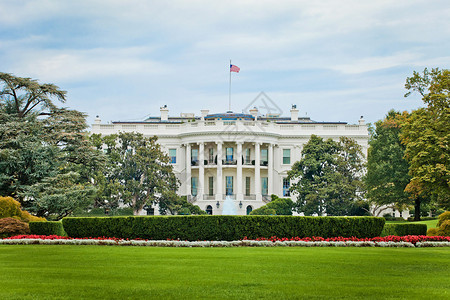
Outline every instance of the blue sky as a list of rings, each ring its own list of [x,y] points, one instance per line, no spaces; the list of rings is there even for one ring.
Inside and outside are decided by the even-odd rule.
[[[362,114],[369,123],[382,118],[389,109],[411,110],[423,105],[419,97],[403,98],[405,80],[415,70],[421,71],[425,67],[450,68],[450,4],[449,0],[343,1],[195,1],[81,0],[75,1],[29,0],[0,0],[0,71],[55,84],[68,92],[67,106],[87,113],[89,124],[98,114],[104,122],[115,120],[139,120],[149,115],[159,116],[159,107],[165,104],[169,106],[169,115],[176,116],[183,112],[194,112],[199,115],[201,109],[208,109],[212,112],[222,112],[228,110],[229,60],[241,68],[241,73],[232,73],[232,110],[240,112],[263,90],[280,108],[284,115],[288,115],[291,104],[296,104],[302,116],[306,115],[317,121],[344,121],[355,124]]]

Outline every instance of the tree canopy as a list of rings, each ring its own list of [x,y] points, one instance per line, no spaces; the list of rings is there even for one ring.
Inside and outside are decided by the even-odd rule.
[[[412,112],[410,117],[405,121],[401,136],[402,143],[406,146],[405,156],[410,165],[409,170],[411,180],[405,190],[419,197],[433,197],[444,209],[450,209],[450,94],[450,70],[440,70],[436,68],[431,70],[425,69],[422,74],[414,72],[412,77],[407,78],[405,87],[408,91],[404,97],[410,96],[414,91],[419,93],[427,107],[418,109]]]
[[[22,78],[0,72],[0,194],[18,199],[24,208],[41,216],[58,219],[71,213],[75,208],[86,205],[91,202],[94,189],[91,182],[94,172],[102,168],[104,161],[102,153],[94,148],[88,138],[86,119],[86,115],[75,110],[57,107],[53,102],[54,98],[64,103],[66,93],[53,84],[41,84],[29,78]],[[48,202],[49,198],[58,200]]]
[[[370,139],[367,162],[367,172],[364,178],[365,185],[367,190],[366,196],[372,205],[372,214],[380,214],[383,212],[382,207],[396,208],[400,210],[411,201],[409,194],[404,191],[406,186],[410,181],[409,170],[409,164],[404,157],[406,147],[400,142],[400,136],[403,124],[409,115],[407,112],[400,113],[390,110],[384,119],[375,123],[375,129]]]
[[[292,168],[288,173],[288,177],[291,181],[291,190],[297,198],[297,211],[309,215],[317,214],[318,215],[350,215],[361,198],[362,184],[361,178],[363,170],[363,155],[360,146],[353,140],[342,136],[338,142],[331,139],[325,140],[313,134],[310,139],[303,149],[301,160],[295,163]]]

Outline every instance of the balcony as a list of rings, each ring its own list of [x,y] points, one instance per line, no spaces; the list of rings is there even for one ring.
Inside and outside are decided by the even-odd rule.
[[[237,160],[223,160],[223,165],[235,165],[237,164]]]
[[[262,195],[262,201],[266,203],[272,202],[271,201],[271,196],[269,195]]]
[[[227,197],[229,197],[233,200],[236,200],[236,194],[231,194],[229,195],[223,195],[223,200],[226,200]]]
[[[254,194],[250,194],[242,196],[244,197],[244,200],[256,200],[256,195]]]

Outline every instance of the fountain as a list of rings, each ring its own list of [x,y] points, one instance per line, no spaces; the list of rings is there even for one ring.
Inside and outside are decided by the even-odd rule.
[[[235,204],[232,197],[233,196],[227,195],[224,202],[223,207],[222,215],[236,215],[236,209]]]

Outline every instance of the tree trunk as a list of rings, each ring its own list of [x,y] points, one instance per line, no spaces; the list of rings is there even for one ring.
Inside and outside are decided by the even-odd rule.
[[[419,197],[418,196],[415,200],[415,208],[414,221],[420,221],[420,212],[421,214],[420,209],[421,201]]]

